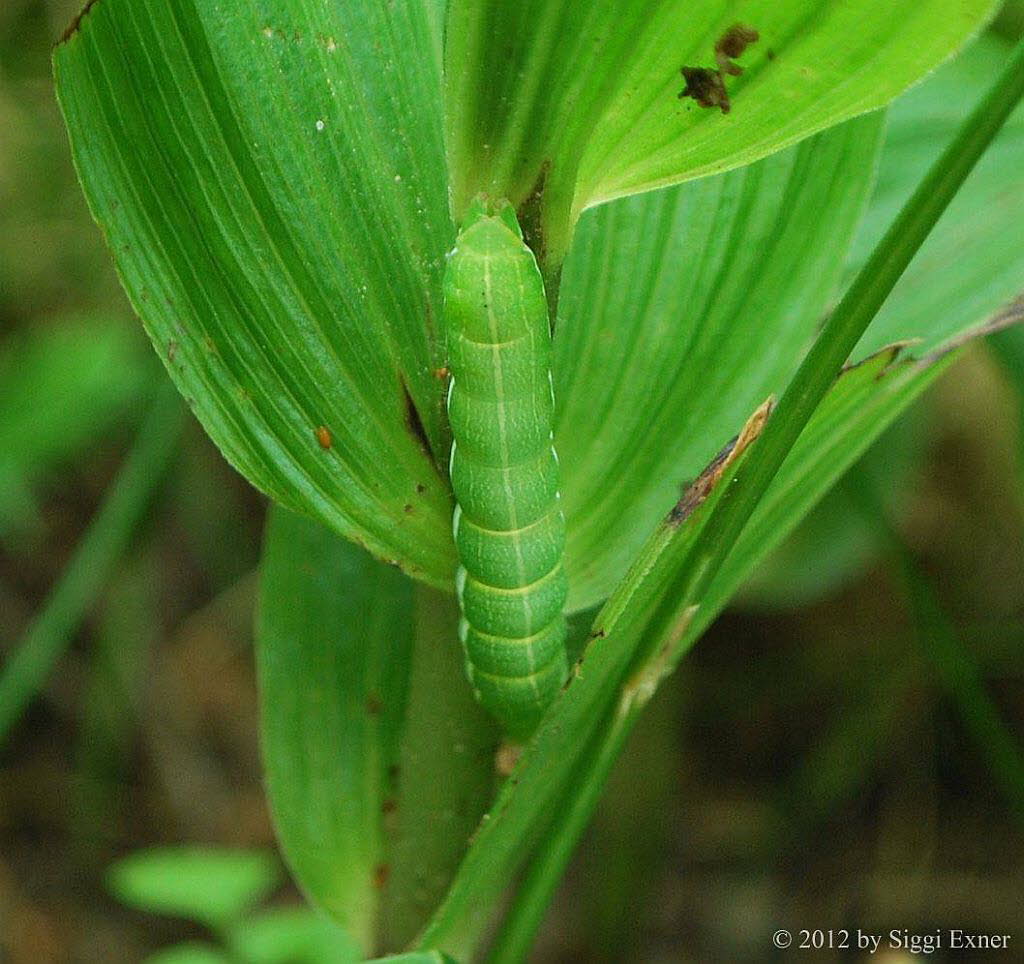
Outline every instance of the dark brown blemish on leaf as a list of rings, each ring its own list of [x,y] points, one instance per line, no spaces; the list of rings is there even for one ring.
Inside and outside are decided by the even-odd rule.
[[[169,340],[167,344],[167,359],[169,363],[173,363],[176,357],[179,345],[177,341],[173,340]]]
[[[316,428],[315,433],[317,441],[322,449],[329,450],[332,446],[332,436],[330,431],[325,425],[321,425]]]
[[[743,68],[731,61],[743,55],[748,46],[759,41],[759,34],[757,30],[741,23],[736,23],[729,27],[716,43],[715,48],[716,61],[721,72],[736,76],[742,74]]]
[[[386,863],[380,863],[374,868],[373,877],[373,885],[376,889],[381,890],[386,886],[390,873],[390,866]]]
[[[403,507],[403,511],[407,514],[411,514],[414,510],[414,506],[410,503],[406,503]]]
[[[729,113],[731,106],[726,88],[719,71],[709,68],[684,66],[680,69],[687,86],[677,95],[681,99],[689,97],[695,100],[699,106],[706,108],[718,107],[723,114]]]
[[[443,381],[447,379],[450,373],[450,372],[447,366],[443,366],[436,369],[434,369],[432,373],[434,378],[438,379],[439,381]]]
[[[381,810],[382,814],[387,815],[394,813],[397,809],[397,802],[394,797],[389,797],[384,799],[381,805]]]
[[[375,691],[371,691],[367,694],[366,701],[366,711],[372,716],[377,716],[381,713],[383,706],[380,696]]]
[[[426,492],[426,486],[421,483],[416,483],[416,491],[418,494],[422,494]]]
[[[98,0],[87,0],[87,2],[61,36],[58,42],[58,46],[62,45],[78,32],[83,20],[88,14]]]
[[[681,99],[689,97],[695,100],[699,106],[706,108],[718,107],[724,115],[730,112],[731,104],[725,82],[726,75],[737,76],[743,73],[743,68],[732,61],[744,53],[748,47],[759,39],[758,31],[748,25],[737,23],[729,27],[716,42],[714,50],[717,68],[683,66],[680,71],[687,85],[677,96]]]

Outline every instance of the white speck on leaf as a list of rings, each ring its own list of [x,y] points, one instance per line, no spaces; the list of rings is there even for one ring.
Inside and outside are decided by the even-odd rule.
[[[315,124],[317,131],[323,131],[325,128],[325,123],[322,119],[318,119]]]

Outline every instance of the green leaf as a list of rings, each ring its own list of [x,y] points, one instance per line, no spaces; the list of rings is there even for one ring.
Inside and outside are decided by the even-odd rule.
[[[447,586],[454,568],[448,487],[437,466],[448,453],[441,382],[433,373],[443,365],[439,276],[452,233],[445,188],[436,0],[389,5],[367,0],[341,5],[314,0],[209,0],[106,0],[89,5],[55,53],[57,88],[87,200],[106,237],[127,293],[176,383],[224,454],[251,482],[284,504],[307,513],[427,580]]]
[[[250,964],[354,964],[364,958],[358,945],[347,933],[323,918],[309,907],[289,907],[273,909],[245,919],[232,928],[226,938],[236,957]]]
[[[491,793],[497,733],[471,695],[456,632],[457,610],[454,598],[417,585],[317,524],[282,509],[274,509],[267,529],[258,633],[258,661],[267,787],[279,840],[293,873],[310,898],[344,926],[368,953],[380,942],[389,947],[402,946],[419,928],[447,886]]]
[[[883,120],[876,114],[852,121],[747,168],[713,178],[610,203],[584,215],[564,270],[555,338],[556,446],[563,469],[563,503],[569,528],[566,562],[570,581],[570,610],[587,607],[607,596],[661,515],[756,405],[789,381],[835,290],[846,250],[868,194]]]
[[[153,913],[186,918],[220,930],[266,896],[278,885],[280,877],[277,864],[272,855],[261,851],[238,851],[185,847],[167,847],[136,852],[113,865],[108,871],[107,885],[118,900],[130,906]]]
[[[987,324],[1004,325],[1024,316],[1024,305],[1002,314],[1001,309],[1024,291],[1024,246],[1020,242],[1020,226],[1024,218],[1024,193],[1021,189],[1021,172],[1024,168],[1024,107],[1015,110],[930,235],[858,346],[858,354],[870,353],[895,340],[920,339],[916,352],[936,351],[984,329]],[[1011,45],[988,33],[920,86],[908,92],[892,105],[876,188],[853,246],[846,274],[849,278],[866,260],[871,249],[939,152],[950,142],[963,117],[1007,59]]]
[[[398,571],[384,565],[316,523],[282,509],[273,510],[268,527],[263,565],[258,638],[258,661],[266,783],[278,837],[292,871],[308,895],[334,917],[369,951],[375,945],[379,902],[386,863],[384,820],[397,791],[395,776],[405,712],[413,633],[412,584]]]
[[[991,0],[972,0],[952,6],[945,0],[894,5],[886,0],[757,0],[742,5],[716,0],[699,4],[634,0],[534,0],[513,4],[492,0],[466,0],[451,4],[446,39],[446,121],[455,214],[460,217],[470,199],[482,190],[536,210],[551,260],[560,261],[579,211],[602,201],[747,164],[833,124],[885,104],[956,50],[995,9]],[[724,79],[733,105],[730,114],[700,108],[692,99],[679,99],[682,66],[716,67],[715,43],[738,19],[759,31],[761,38],[736,59],[745,73]]]

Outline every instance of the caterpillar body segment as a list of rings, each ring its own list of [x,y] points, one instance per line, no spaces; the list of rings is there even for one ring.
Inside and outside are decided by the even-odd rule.
[[[459,632],[466,656],[468,673],[478,698],[515,740],[527,737],[562,684],[566,671],[564,606],[567,588],[562,562],[566,528],[559,502],[557,458],[552,445],[553,393],[550,372],[550,328],[542,278],[533,255],[524,242],[510,204],[492,208],[479,198],[471,207],[446,266],[444,289],[450,375],[448,410],[453,439],[449,469],[457,504],[453,518],[453,531],[460,562],[456,587],[463,615]]]

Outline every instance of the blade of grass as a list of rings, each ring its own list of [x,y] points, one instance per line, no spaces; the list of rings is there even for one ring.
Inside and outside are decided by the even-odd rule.
[[[929,171],[832,314],[793,379],[749,457],[739,461],[723,497],[712,505],[698,539],[677,538],[653,539],[643,554],[650,564],[635,564],[626,580],[633,585],[620,587],[612,598],[623,604],[605,608],[595,625],[603,629],[630,610],[636,613],[636,600],[649,598],[651,584],[664,586],[658,611],[649,622],[638,647],[644,654],[620,698],[615,718],[597,740],[611,744],[611,753],[596,745],[582,785],[575,785],[572,792],[586,801],[596,800],[614,761],[614,751],[631,729],[653,689],[693,640],[685,633],[686,613],[702,599],[763,495],[877,311],[944,210],[1024,92],[1024,44],[1016,45],[998,79],[965,121],[954,140]],[[519,911],[518,902],[534,903],[533,891],[520,892],[510,912],[514,923],[507,939],[519,946],[536,914],[529,907]],[[560,873],[572,850],[562,839],[562,830],[554,830],[558,853],[550,866],[536,876],[537,888],[546,887],[549,876]],[[458,924],[445,914],[457,906],[451,895],[423,939],[435,941]],[[565,835],[580,830],[585,823],[574,807],[567,809]],[[500,957],[505,951],[500,944],[492,952]]]
[[[917,565],[912,554],[891,521],[879,496],[876,483],[866,472],[859,472],[843,482],[863,516],[874,525],[885,544],[904,587],[921,648],[934,665],[940,680],[955,705],[967,732],[976,745],[997,786],[1019,821],[1024,821],[1024,760],[1018,742],[1007,727],[985,685],[978,663],[962,642],[954,625],[942,606],[933,587]]]
[[[22,713],[41,688],[54,665],[70,643],[73,633],[101,589],[136,528],[174,452],[185,417],[185,411],[172,384],[167,380],[161,386],[142,424],[132,448],[86,534],[39,613],[8,660],[0,677],[0,743],[5,738]]]

